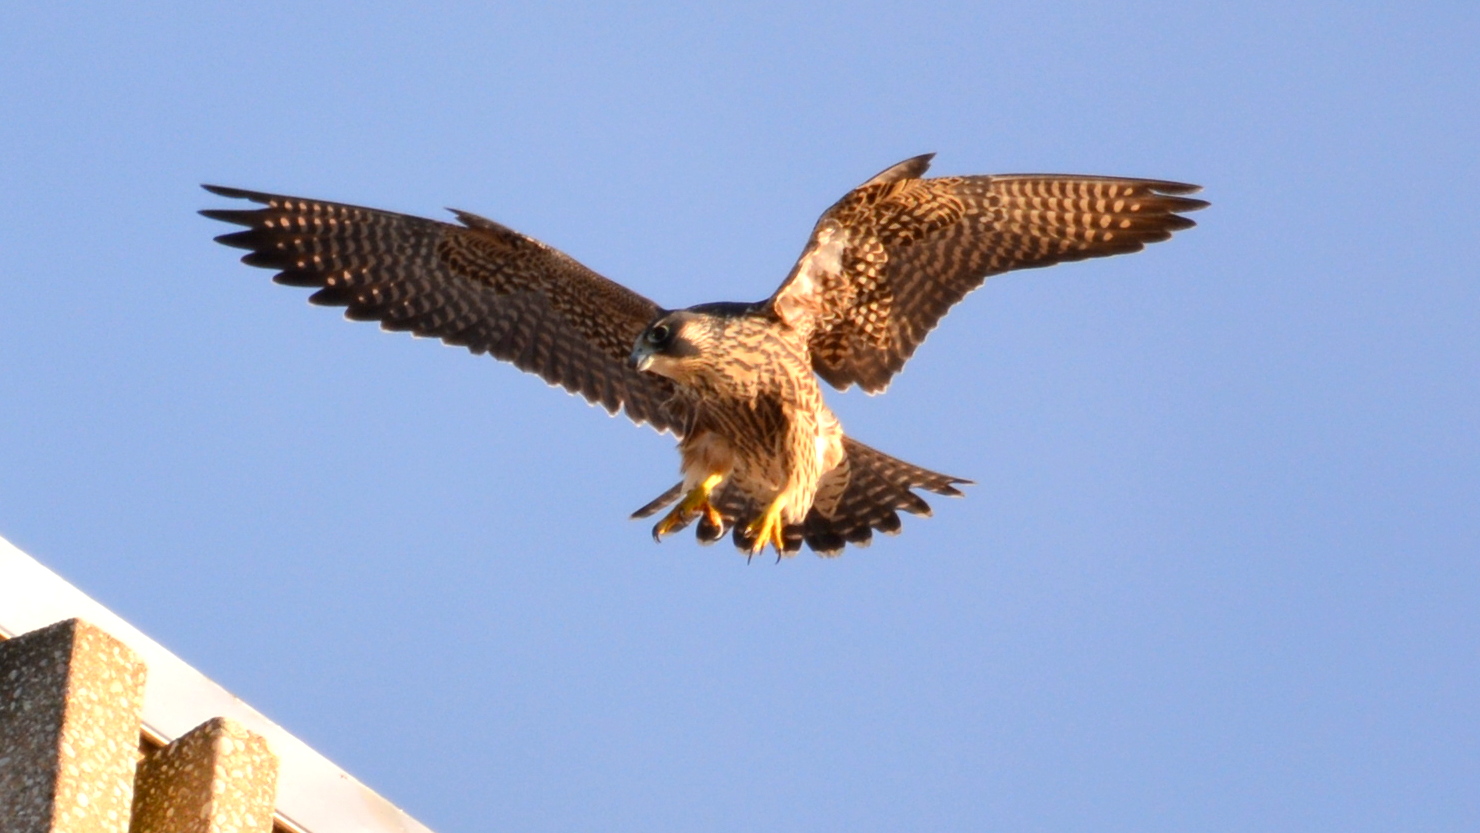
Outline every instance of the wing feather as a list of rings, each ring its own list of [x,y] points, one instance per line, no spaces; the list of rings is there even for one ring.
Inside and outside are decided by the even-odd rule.
[[[314,304],[344,307],[347,319],[379,322],[386,330],[407,331],[508,361],[615,413],[621,408],[633,421],[680,434],[684,422],[668,380],[628,368],[626,358],[640,332],[662,311],[651,300],[605,278],[551,247],[477,215],[455,211],[463,226],[367,208],[214,186],[203,186],[216,195],[253,201],[265,207],[253,210],[204,210],[202,215],[248,228],[216,238],[225,245],[250,250],[241,260],[249,265],[278,270],[275,282],[318,290],[309,297]]]
[[[1012,270],[1137,251],[1195,223],[1179,214],[1207,207],[1207,202],[1183,196],[1201,190],[1196,185],[1158,180],[1051,174],[1019,174],[921,179],[931,157],[926,155],[897,164],[850,192],[822,215],[793,271],[769,301],[780,319],[806,332],[815,372],[840,390],[856,383],[869,392],[882,391],[948,310],[989,276]]]

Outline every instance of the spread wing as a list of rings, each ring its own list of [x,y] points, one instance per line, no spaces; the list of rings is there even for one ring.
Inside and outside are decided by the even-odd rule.
[[[1137,251],[1195,223],[1179,214],[1208,206],[1206,202],[1181,196],[1201,190],[1198,186],[1166,181],[1091,176],[1022,174],[921,179],[933,154],[900,162],[849,193],[822,215],[792,273],[769,301],[779,318],[807,333],[814,371],[840,390],[856,383],[870,393],[883,390],[945,313],[987,277],[1011,270]]]
[[[657,304],[594,272],[551,247],[478,216],[455,211],[463,226],[366,208],[206,185],[214,195],[251,200],[266,207],[254,210],[204,210],[203,216],[248,227],[216,238],[220,243],[250,250],[242,262],[279,271],[273,280],[285,285],[318,288],[309,300],[315,304],[346,307],[347,319],[380,322],[383,329],[407,331],[496,356],[615,413],[620,407],[634,421],[681,434],[683,417],[670,404],[673,388],[665,378],[629,369],[625,361],[640,332],[661,312]]]

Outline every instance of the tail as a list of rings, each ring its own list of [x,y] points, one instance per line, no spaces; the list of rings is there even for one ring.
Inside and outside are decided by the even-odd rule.
[[[803,521],[784,530],[785,555],[798,553],[803,543],[822,556],[839,556],[849,543],[862,548],[871,544],[874,530],[894,536],[902,527],[899,510],[922,516],[931,515],[930,505],[912,490],[921,489],[941,495],[963,496],[955,486],[972,483],[967,480],[929,471],[885,454],[846,436],[843,440],[846,461],[822,477],[814,504]],[[716,528],[701,517],[695,534],[701,543],[713,543],[730,530],[736,547],[748,553],[754,543],[745,534],[745,529],[765,508],[757,501],[724,483],[716,492],[712,502],[724,517],[725,526]],[[648,517],[681,496],[680,483],[638,511],[633,517]]]

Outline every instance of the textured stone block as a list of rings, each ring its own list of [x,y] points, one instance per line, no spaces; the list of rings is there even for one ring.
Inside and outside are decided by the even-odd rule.
[[[264,738],[225,718],[213,718],[164,747],[146,753],[138,768],[134,800],[132,833],[271,833],[278,765]]]
[[[74,618],[0,643],[0,829],[7,833],[125,833],[129,826],[135,768],[138,757],[145,666],[131,650],[103,631]]]

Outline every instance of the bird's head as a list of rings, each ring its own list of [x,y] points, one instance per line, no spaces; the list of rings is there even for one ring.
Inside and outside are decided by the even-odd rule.
[[[704,354],[704,347],[712,341],[712,328],[706,316],[689,310],[679,310],[662,314],[639,335],[629,357],[629,365],[639,371],[644,371],[679,380],[692,373]]]
[[[725,358],[733,348],[737,327],[754,318],[766,308],[766,303],[715,302],[703,304],[680,310],[662,313],[640,334],[629,357],[629,365],[640,371],[649,371],[680,382],[692,381],[706,374],[724,373]]]

